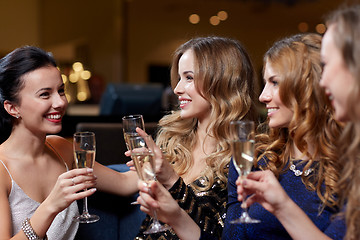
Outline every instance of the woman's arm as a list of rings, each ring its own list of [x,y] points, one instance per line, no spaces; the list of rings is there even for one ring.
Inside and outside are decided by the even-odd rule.
[[[124,173],[120,173],[96,162],[96,159],[93,167],[94,171],[94,175],[97,176],[97,189],[106,192],[123,196],[128,196],[137,192],[138,190],[137,186],[137,182],[138,178],[136,172],[131,171]],[[65,139],[59,136],[53,135],[47,137],[47,141],[51,144],[62,157],[70,169],[72,169],[74,165],[74,160],[73,147],[71,143]]]
[[[97,188],[102,191],[123,196],[128,196],[133,194],[138,191],[137,183],[138,179],[137,173],[134,171],[130,171],[122,173],[118,172],[96,162],[95,161],[94,168],[94,173],[97,177]]]
[[[0,210],[1,208],[0,215],[0,239],[10,239],[12,231],[12,227],[11,218],[10,208],[8,198],[11,188],[11,181],[10,177],[5,169],[1,163],[0,164]]]
[[[248,207],[255,202],[257,202],[263,206],[267,210],[276,216],[293,239],[312,239],[316,240],[325,239],[331,239],[319,229],[315,225],[307,215],[302,210],[298,205],[296,205],[286,193],[272,172],[268,170],[266,171],[261,171],[253,172],[248,175],[247,179],[243,180],[239,178],[236,183],[238,187],[237,190],[239,202],[243,200],[242,194],[245,190],[246,195],[252,195],[245,200]]]

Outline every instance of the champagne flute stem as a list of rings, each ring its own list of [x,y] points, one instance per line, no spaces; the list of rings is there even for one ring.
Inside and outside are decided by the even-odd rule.
[[[151,210],[153,214],[153,222],[157,224],[158,223],[157,212],[156,210],[152,208]],[[150,196],[154,197],[153,196],[153,195],[150,188],[150,184],[148,182],[147,184],[147,188],[148,186]]]
[[[158,222],[157,213],[158,212],[154,209],[152,209],[153,215],[153,219],[154,223],[157,222]]]
[[[88,211],[88,205],[87,198],[86,196],[83,200],[83,211],[82,215],[88,215],[89,214]]]
[[[241,205],[241,208],[245,211],[247,211],[246,196],[246,194],[244,193],[242,194],[243,198]]]

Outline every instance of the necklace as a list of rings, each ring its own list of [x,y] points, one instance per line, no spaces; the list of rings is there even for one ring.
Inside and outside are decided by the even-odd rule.
[[[295,176],[302,176],[300,175],[304,174],[304,176],[308,176],[311,172],[313,172],[314,169],[312,168],[310,168],[304,171],[305,172],[296,169],[296,168],[295,164],[291,161],[290,170],[294,172]]]

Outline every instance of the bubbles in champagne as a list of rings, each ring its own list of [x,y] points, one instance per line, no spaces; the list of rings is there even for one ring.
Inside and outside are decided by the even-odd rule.
[[[155,173],[153,163],[153,154],[149,152],[143,153],[145,152],[135,152],[133,153],[132,154],[132,158],[133,158],[136,170],[140,179],[146,182],[150,181],[155,180]]]
[[[80,150],[74,152],[75,154],[75,163],[77,168],[87,168],[85,167],[91,168],[93,167],[95,156],[95,151],[93,150]]]
[[[254,145],[254,141],[234,141],[232,142],[233,162],[235,166],[235,167],[239,174],[239,176],[246,176],[250,172],[253,165]]]

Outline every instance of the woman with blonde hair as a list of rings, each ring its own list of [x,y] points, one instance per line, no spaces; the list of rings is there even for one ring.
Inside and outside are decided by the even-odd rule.
[[[226,211],[228,166],[231,156],[231,151],[229,141],[230,121],[255,117],[254,98],[254,92],[255,76],[253,67],[249,57],[242,45],[237,40],[219,37],[201,37],[192,39],[180,46],[175,52],[173,59],[171,73],[171,81],[174,92],[178,96],[180,104],[179,109],[164,117],[159,122],[160,128],[156,141],[158,146],[167,153],[168,158],[176,172],[173,176],[169,177],[170,181],[159,180],[164,184],[165,189],[159,184],[155,183],[151,185],[153,197],[147,194],[148,189],[140,184],[141,196],[138,200],[142,205],[141,209],[151,215],[150,207],[157,208],[158,218],[172,227],[172,231],[149,236],[139,235],[137,239],[199,239],[201,234],[210,235],[217,239],[221,237]],[[142,226],[143,230],[149,222],[149,215]]]
[[[290,201],[301,208],[311,221],[323,232],[337,239],[342,239],[344,231],[338,231],[341,221],[332,222],[331,216],[338,211],[336,195],[336,184],[339,178],[340,166],[337,161],[339,154],[335,144],[341,132],[341,126],[334,120],[329,102],[324,90],[320,88],[319,83],[322,71],[320,59],[321,36],[317,34],[299,34],[278,41],[268,50],[264,57],[264,76],[265,86],[259,98],[266,106],[268,119],[266,123],[266,133],[257,134],[255,152],[257,160],[254,166],[264,171],[257,171],[250,174],[249,179],[238,179],[237,184],[247,184],[254,175],[269,175],[277,183],[277,187],[283,188],[282,193],[272,196],[280,199],[287,194]],[[241,214],[240,202],[236,199],[243,201],[243,196],[236,191],[235,181],[238,177],[232,164],[229,171],[229,197],[227,221],[223,236],[224,239],[288,239],[297,238],[308,239],[305,232],[301,235],[293,235],[285,230],[293,222],[284,220],[278,216],[278,212],[264,200],[265,196],[260,192],[251,191],[254,195],[246,199],[249,215],[253,218],[261,220],[261,224],[234,225],[228,223]],[[265,180],[264,186],[270,192],[271,188]],[[286,219],[293,213],[281,217]],[[255,201],[261,203],[250,205]],[[296,228],[293,224],[289,229]]]

